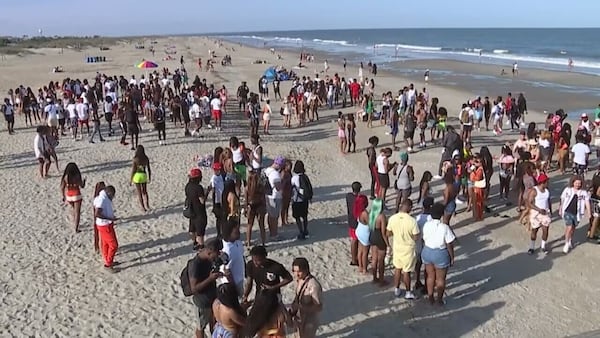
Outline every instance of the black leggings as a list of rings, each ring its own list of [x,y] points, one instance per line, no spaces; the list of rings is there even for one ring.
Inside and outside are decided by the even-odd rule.
[[[159,141],[162,140],[166,140],[166,126],[165,122],[161,122],[163,123],[156,123],[155,127],[158,132],[158,137]]]
[[[370,189],[371,193],[371,197],[375,197],[376,195],[375,187],[376,183],[376,179],[377,179],[374,171],[375,169],[370,167],[369,165],[369,170],[371,178],[371,184]]]
[[[503,177],[504,176],[499,176],[500,182],[500,196],[503,196],[508,197],[509,189],[511,178],[511,176]]]

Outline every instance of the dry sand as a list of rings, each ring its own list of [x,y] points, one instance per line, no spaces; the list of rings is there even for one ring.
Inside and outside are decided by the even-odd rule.
[[[228,113],[222,134],[208,132],[204,139],[184,138],[182,130],[167,127],[168,146],[159,147],[155,133],[144,132],[141,138],[153,165],[153,181],[148,185],[152,210],[144,215],[138,207],[135,191],[127,182],[133,153],[119,145],[116,136],[99,145],[62,139],[58,151],[62,169],[68,161],[76,161],[88,181],[82,213],[82,233],[75,234],[68,216],[69,210],[60,203],[59,181],[61,173],[52,168],[50,179],[38,179],[32,148],[34,131],[17,119],[17,135],[0,134],[0,183],[4,208],[1,240],[0,337],[190,337],[195,327],[194,305],[181,293],[178,276],[187,259],[193,256],[181,211],[187,174],[195,155],[211,153],[216,145],[225,145],[229,136],[236,134],[246,140],[246,124],[237,113]],[[322,111],[321,120],[303,129],[283,130],[278,115],[273,122],[273,135],[262,139],[268,158],[281,154],[305,162],[314,186],[315,200],[310,209],[310,238],[307,242],[286,241],[270,245],[270,256],[291,269],[292,258],[303,255],[310,261],[313,274],[323,283],[325,305],[319,337],[525,337],[561,337],[597,329],[598,300],[596,245],[582,243],[586,230],[576,231],[576,249],[566,257],[560,250],[563,223],[556,219],[550,229],[551,254],[527,256],[528,235],[514,220],[514,207],[501,207],[495,197],[489,200],[496,212],[509,218],[488,216],[484,222],[474,223],[463,212],[452,222],[460,239],[455,265],[448,275],[447,305],[442,309],[428,307],[422,299],[412,302],[394,298],[392,288],[380,289],[349,265],[345,196],[351,182],[358,179],[367,187],[369,178],[363,150],[370,135],[377,134],[385,145],[391,142],[383,126],[369,130],[361,123],[358,128],[359,152],[351,155],[338,155],[334,111]],[[43,50],[44,55],[11,57],[0,63],[0,93],[22,83],[34,87],[65,77],[90,79],[97,72],[138,77],[145,72],[132,67],[143,58],[151,59],[150,53],[122,44],[102,53],[111,61],[104,64],[84,64],[83,56],[101,54],[95,50],[82,52]],[[100,256],[93,253],[91,219],[92,185],[101,180],[116,186],[115,209],[121,221],[115,226],[121,246],[117,256],[124,270],[112,276],[103,272]],[[232,95],[242,79],[255,91],[257,80],[267,66],[250,64],[256,58],[290,67],[297,63],[296,54],[285,54],[281,62],[267,51],[236,46],[231,67],[216,66],[216,72],[200,74],[211,82],[227,85]],[[201,37],[159,38],[157,46],[174,45],[185,56],[192,79],[197,72],[194,59],[206,56],[216,45]],[[431,84],[427,89],[453,112],[470,94],[457,87],[445,88]],[[410,156],[419,180],[424,170],[436,171],[440,150],[437,146]],[[495,155],[504,140],[483,132],[475,134],[474,147],[489,145]],[[396,90],[410,80],[383,75],[377,77],[378,88]],[[554,177],[550,186],[556,199],[567,178]],[[163,67],[176,68],[179,60],[161,62],[157,52],[156,61]],[[314,68],[323,68],[319,60],[301,74],[314,75]],[[282,292],[287,303],[294,297],[289,286]],[[63,65],[64,74],[51,74],[52,66]],[[434,183],[434,195],[439,201],[440,181]],[[294,238],[294,226],[285,231],[286,238]],[[349,67],[347,77],[356,77],[356,69]],[[543,122],[543,115],[533,113],[530,117]],[[282,94],[288,91],[290,83],[283,83]],[[340,66],[330,64],[333,71],[341,72]],[[491,195],[497,193],[497,175]],[[227,52],[222,48],[217,49],[219,57]],[[208,235],[216,233],[211,225]]]

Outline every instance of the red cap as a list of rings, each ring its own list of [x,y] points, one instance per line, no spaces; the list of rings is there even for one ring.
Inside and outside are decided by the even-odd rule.
[[[200,169],[198,168],[192,168],[189,173],[189,177],[192,178],[197,178],[202,176],[202,173]]]
[[[547,175],[543,173],[541,173],[537,178],[537,183],[540,184],[548,181],[548,179],[549,179]]]
[[[219,162],[214,162],[212,168],[215,170],[221,170],[222,168],[222,164]]]

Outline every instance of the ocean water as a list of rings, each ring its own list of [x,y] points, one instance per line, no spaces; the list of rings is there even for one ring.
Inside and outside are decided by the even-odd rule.
[[[525,67],[564,71],[568,70],[568,61],[572,58],[574,65],[573,71],[600,76],[600,46],[597,42],[600,35],[600,28],[586,28],[584,29],[377,29],[289,31],[255,32],[223,34],[218,37],[228,40],[258,47],[266,46],[285,49],[307,48],[321,51],[335,55],[345,55],[349,62],[365,61],[369,60],[376,63],[385,69],[387,63],[404,60],[419,59],[447,59],[470,62],[492,64],[505,66],[509,72],[513,62],[518,62],[520,67]]]

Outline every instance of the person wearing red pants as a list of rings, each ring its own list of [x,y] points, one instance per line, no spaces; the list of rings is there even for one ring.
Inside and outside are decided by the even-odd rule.
[[[114,268],[115,263],[114,259],[118,246],[116,235],[114,228],[114,223],[117,219],[114,214],[112,201],[115,195],[115,188],[112,186],[108,186],[103,190],[102,190],[94,200],[93,204],[95,209],[95,223],[97,227],[100,238],[102,255],[105,263],[104,264],[105,269],[111,273],[118,272]]]

